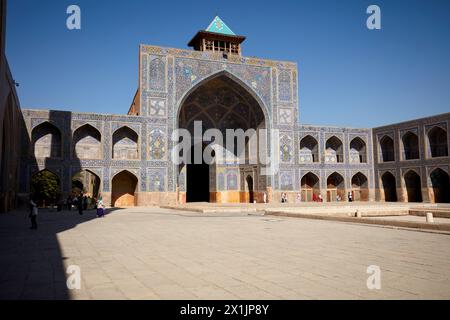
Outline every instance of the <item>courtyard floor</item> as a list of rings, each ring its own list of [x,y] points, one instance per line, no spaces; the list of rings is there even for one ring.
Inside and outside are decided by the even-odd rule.
[[[450,235],[403,230],[336,222],[234,213],[224,214],[205,214],[156,208],[113,209],[105,218],[96,218],[92,210],[80,216],[75,212],[40,212],[38,231],[30,230],[26,211],[0,215],[0,299],[398,299],[450,299]],[[66,268],[71,265],[78,265],[81,271],[81,290],[68,290],[66,284]],[[381,290],[369,290],[366,284],[368,277],[367,268],[373,264],[381,268]]]

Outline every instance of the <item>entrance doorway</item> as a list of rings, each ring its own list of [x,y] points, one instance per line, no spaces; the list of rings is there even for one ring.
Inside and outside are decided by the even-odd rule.
[[[302,200],[308,202],[313,201],[317,201],[320,191],[319,178],[314,174],[310,172],[309,172],[301,178],[301,192]]]
[[[356,201],[368,201],[369,199],[368,181],[366,176],[359,172],[353,176],[352,179],[352,186],[353,200]]]
[[[384,192],[384,198],[385,202],[397,202],[398,198],[397,197],[396,184],[396,180],[393,174],[389,172],[385,172],[382,176],[382,184]]]
[[[202,164],[195,164],[194,159],[193,152],[191,152],[191,164],[187,164],[186,169],[187,184],[186,195],[186,202],[210,202],[210,192],[209,188],[210,180],[210,172],[209,174],[210,166],[202,159]]]
[[[249,197],[249,202],[252,203],[254,202],[254,194],[253,179],[249,174],[246,178],[247,189]]]
[[[203,150],[207,145],[212,147],[218,157],[211,164],[203,159],[201,163],[195,164],[180,164],[178,172],[183,181],[185,188],[186,202],[212,202],[216,201],[235,202],[254,202],[257,189],[260,184],[255,182],[256,177],[252,176],[251,181],[244,176],[237,178],[245,181],[220,180],[216,173],[226,170],[244,171],[250,169],[258,169],[259,161],[256,165],[249,160],[258,160],[261,156],[258,151],[259,145],[258,141],[259,137],[257,131],[266,127],[264,111],[256,94],[243,82],[238,78],[227,72],[221,72],[199,82],[182,100],[178,116],[178,127],[189,131],[190,137],[195,139],[194,144],[205,143]],[[215,129],[212,140],[200,142],[199,134],[211,133],[211,129]],[[245,183],[249,193],[244,196],[238,186],[243,186]],[[256,150],[249,151],[250,146],[254,146]],[[192,159],[192,154],[187,157]],[[222,137],[216,139],[217,135]]]
[[[339,174],[335,172],[329,176],[327,180],[327,201],[329,202],[340,201],[345,200],[345,193],[344,178]]]
[[[448,174],[443,170],[437,167],[430,175],[431,180],[433,189],[434,197],[434,203],[450,203],[450,179]]]
[[[419,175],[414,171],[410,170],[404,176],[406,188],[407,192],[408,202],[422,202],[421,184],[421,180]]]
[[[112,207],[131,207],[136,205],[135,191],[136,191],[138,179],[134,175],[128,171],[123,171],[114,176],[112,183]]]

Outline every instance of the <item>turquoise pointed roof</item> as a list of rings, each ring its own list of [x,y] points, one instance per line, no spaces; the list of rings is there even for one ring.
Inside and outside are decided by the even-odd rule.
[[[210,24],[206,29],[206,31],[216,33],[228,35],[235,35],[235,33],[223,22],[219,16],[216,16]]]

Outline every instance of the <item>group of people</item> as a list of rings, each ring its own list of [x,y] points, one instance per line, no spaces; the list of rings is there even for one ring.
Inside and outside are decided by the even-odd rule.
[[[84,210],[89,210],[93,200],[94,205],[93,209],[95,209],[98,217],[105,217],[105,207],[101,194],[98,199],[96,198],[90,198],[85,195],[81,194],[74,197],[70,196],[64,201],[60,201],[57,206],[57,211],[62,211],[63,208],[67,208],[68,211],[71,211],[72,207],[73,206],[77,208],[79,214],[82,215]],[[37,201],[31,197],[30,200],[30,210],[29,217],[31,221],[31,225],[30,229],[36,230],[37,226],[38,208]]]
[[[323,198],[321,194],[317,195],[314,192],[312,196],[312,201],[315,202],[323,202]],[[281,203],[286,203],[288,202],[288,198],[286,193],[284,191],[281,195]],[[297,193],[296,198],[296,203],[301,203],[302,201],[302,197],[301,193]],[[348,196],[347,194],[348,200],[349,202],[353,202],[353,196],[352,192],[348,192]],[[338,194],[336,196],[336,201],[342,201],[342,197]]]
[[[315,202],[323,202],[323,199],[321,194],[320,193],[318,197],[316,194],[313,194],[312,200]],[[288,198],[286,193],[284,191],[281,195],[281,203],[286,203],[288,202]],[[301,193],[297,193],[295,199],[296,203],[300,203],[303,201]]]
[[[69,195],[67,199],[63,202],[63,207],[67,207],[67,210],[71,211],[72,207],[72,206],[78,209],[81,215],[83,210],[89,210],[87,209],[91,207],[92,203],[94,203],[94,209],[96,204],[96,199],[94,198],[89,197],[86,195],[80,194],[77,196],[73,196]]]
[[[353,196],[352,192],[348,192],[347,198],[348,200],[348,202],[353,202]],[[336,196],[336,201],[342,201],[342,197],[338,194]]]

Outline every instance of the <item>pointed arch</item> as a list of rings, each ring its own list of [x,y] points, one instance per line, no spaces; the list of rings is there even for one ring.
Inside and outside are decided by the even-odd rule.
[[[303,137],[300,142],[300,157],[301,161],[299,162],[319,162],[319,153],[318,142],[315,138],[310,135],[306,135],[308,136]]]
[[[356,137],[350,141],[350,156],[352,160],[352,162],[361,163],[367,163],[367,147],[365,142],[362,138],[358,137]]]
[[[81,170],[72,175],[72,196],[76,196],[82,193],[91,198],[98,198],[100,191],[101,180],[99,176],[94,172],[88,169],[81,169]]]
[[[392,138],[387,135],[385,135],[380,139],[379,144],[379,149],[381,153],[380,161],[384,162],[388,162],[395,161],[395,157],[394,142]]]
[[[139,143],[138,145],[139,138],[138,133],[127,125],[121,127],[114,131],[112,138],[112,158],[116,160],[135,160],[139,159]]]
[[[391,173],[387,171],[381,177],[383,190],[384,192],[384,201],[387,202],[396,202],[398,201],[397,194],[397,187],[396,180],[395,176]]]
[[[336,172],[334,172],[328,176],[327,181],[327,201],[330,202],[338,201],[338,199],[344,200],[345,198],[345,182],[344,177],[340,174]]]
[[[361,173],[362,172],[357,172],[352,178],[351,182],[352,186],[352,190],[353,198],[354,201],[368,201],[369,199],[369,192],[368,181],[367,176]]]
[[[179,121],[180,117],[180,113],[181,109],[186,101],[193,92],[197,90],[197,89],[211,80],[219,77],[224,76],[234,82],[242,88],[256,100],[262,111],[264,115],[265,128],[270,129],[270,119],[271,119],[268,107],[258,93],[254,90],[244,81],[237,76],[226,70],[222,70],[209,75],[204,78],[193,85],[190,89],[183,93],[183,94],[179,100],[176,111],[176,127],[178,128],[180,125]]]
[[[418,159],[420,158],[419,151],[419,140],[417,134],[414,133],[410,131],[407,131],[402,137],[403,151],[403,155],[405,160],[413,160]]]
[[[448,156],[448,144],[447,131],[442,128],[438,126],[433,126],[435,127],[431,128],[427,135],[428,138],[429,152],[432,158],[439,157],[444,157]]]
[[[102,154],[101,145],[101,134],[99,130],[93,126],[89,124],[84,124],[75,130],[73,134],[73,148],[72,152],[74,158],[83,159],[100,159]]]
[[[301,179],[301,193],[303,201],[317,201],[318,197],[320,193],[320,180],[318,176],[311,172],[306,172]]]
[[[404,178],[407,194],[408,203],[409,202],[422,202],[422,193],[421,180],[420,176],[417,172],[413,170],[409,170],[404,174]]]
[[[266,157],[268,153],[263,155],[257,151],[260,145],[259,138],[264,139],[265,150],[269,150],[270,130],[266,132],[263,138],[258,135],[258,130],[270,127],[269,114],[263,101],[254,90],[243,81],[228,71],[219,71],[200,80],[182,95],[176,108],[176,127],[186,129],[192,134],[194,130],[193,125],[195,121],[202,121],[202,130],[217,129],[223,133],[223,141],[214,141],[216,149],[221,151],[218,157],[222,158],[226,155],[233,156],[233,160],[237,163],[249,162],[251,157]],[[182,163],[176,172],[182,171],[184,166],[186,167],[186,201],[217,201],[213,199],[221,199],[221,195],[212,196],[216,191],[210,181],[217,180],[217,173],[209,168],[209,163],[196,163]],[[226,136],[226,129],[239,130],[243,135]],[[247,198],[241,195],[237,201],[248,202],[252,195]],[[245,177],[242,177],[242,186],[246,183]],[[222,192],[229,192],[233,189],[228,188]],[[265,163],[265,158],[261,161],[256,163]],[[254,152],[252,146],[257,147]],[[254,186],[259,184],[253,181]],[[196,144],[192,140],[191,145]]]
[[[138,178],[134,174],[127,170],[122,170],[114,175],[112,179],[112,187],[111,202],[111,206],[116,207],[129,207],[136,206],[137,202],[136,194],[138,186]]]
[[[343,145],[342,140],[337,137],[337,136],[334,135],[327,139],[325,147],[326,151],[326,160],[327,162],[336,163],[340,163],[344,162],[343,149]]]
[[[450,179],[449,174],[440,168],[435,168],[430,174],[430,178],[432,186],[434,202],[437,203],[450,203]]]
[[[52,123],[48,121],[46,121],[33,128],[31,135],[32,135],[32,154],[37,158],[62,158],[62,135],[60,129]]]

